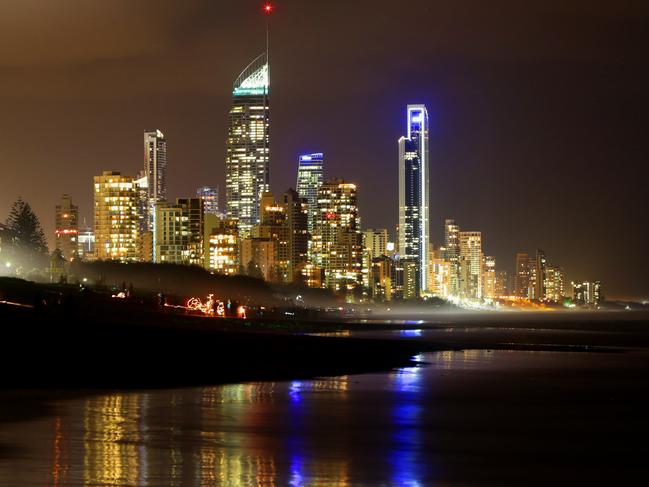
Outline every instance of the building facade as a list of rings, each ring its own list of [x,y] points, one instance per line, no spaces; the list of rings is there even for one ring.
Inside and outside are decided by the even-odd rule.
[[[529,254],[525,252],[517,252],[515,258],[515,268],[513,282],[513,293],[516,297],[523,298],[529,298],[529,290],[531,273],[530,260]]]
[[[509,292],[508,273],[504,270],[496,270],[496,297],[501,297],[508,296]]]
[[[542,249],[537,249],[534,272],[532,273],[533,287],[533,296],[530,298],[539,301],[545,301],[547,298],[547,263],[545,254]]]
[[[167,203],[159,203],[156,207],[156,234],[154,255],[156,263],[170,263],[188,265],[203,265],[204,258],[203,251],[203,200],[199,198],[182,198],[177,200],[175,205]]]
[[[209,253],[208,270],[215,273],[229,275],[236,275],[239,271],[239,243],[237,222],[234,220],[219,220],[215,226],[209,229]]]
[[[266,54],[262,54],[252,61],[242,72],[236,80],[233,87],[233,103],[229,113],[226,161],[226,195],[227,217],[237,221],[241,238],[248,237],[253,226],[260,223],[260,200],[262,194],[269,191],[270,148],[269,143],[269,67]]]
[[[459,231],[460,254],[459,258],[460,274],[460,296],[463,298],[478,300],[483,299],[483,266],[482,239],[481,232],[471,231]]]
[[[425,105],[407,105],[407,136],[401,137],[398,142],[399,150],[399,174],[398,178],[399,190],[399,253],[402,259],[413,259],[417,264],[417,286],[416,293],[420,295],[428,290],[429,230],[429,152],[428,147],[429,131],[427,111]]]
[[[460,290],[460,268],[459,263],[460,249],[459,236],[460,228],[453,219],[446,219],[444,228],[445,244],[444,243],[445,253],[442,257],[449,262],[449,291],[451,296],[459,296]]]
[[[118,172],[105,171],[99,176],[94,176],[94,219],[95,255],[98,260],[114,260],[122,262],[135,262],[139,260],[139,243],[138,196],[137,187],[132,177],[122,175]]]
[[[84,218],[83,226],[79,229],[78,240],[78,254],[80,258],[86,261],[91,261],[96,258],[95,251],[95,235],[92,227],[87,225]]]
[[[573,292],[573,302],[578,305],[587,306],[597,306],[602,302],[603,298],[600,281],[586,281],[579,283],[572,282]]]
[[[364,247],[368,252],[371,259],[386,255],[388,255],[387,245],[389,238],[387,229],[368,229],[363,231],[363,243]]]
[[[154,221],[156,204],[167,200],[167,142],[163,133],[157,129],[144,131],[144,175],[146,178],[147,202],[145,219],[146,223],[146,230],[153,232],[155,228]]]
[[[313,153],[311,154],[304,154],[299,156],[297,180],[296,190],[300,197],[306,199],[308,206],[308,231],[312,234],[317,217],[317,202],[319,189],[323,182],[324,177],[323,166],[323,153]]]
[[[483,298],[492,300],[497,297],[497,285],[496,262],[495,256],[484,256],[483,265]]]
[[[306,199],[301,197],[297,191],[293,189],[289,189],[284,194],[282,200],[282,204],[285,209],[286,219],[286,224],[288,228],[288,251],[289,259],[288,272],[284,282],[293,283],[291,282],[302,281],[302,270],[306,265],[308,261],[308,245],[309,241],[308,218],[308,203]]]
[[[546,300],[555,303],[561,303],[565,295],[564,288],[564,274],[562,268],[554,265],[548,265],[546,273]]]
[[[324,286],[335,291],[351,291],[362,284],[362,237],[360,229],[360,218],[358,213],[356,185],[334,179],[324,182],[320,189],[318,199],[318,215],[314,231],[313,248],[314,264],[323,270],[324,280]]]
[[[69,195],[63,194],[60,202],[55,209],[55,238],[56,248],[60,250],[63,258],[68,261],[74,260],[79,258],[79,248],[78,235],[79,231],[78,212],[78,207],[73,205]]]
[[[196,190],[196,197],[202,199],[203,203],[204,213],[206,214],[210,214],[221,217],[219,210],[219,191],[218,187],[203,186]]]

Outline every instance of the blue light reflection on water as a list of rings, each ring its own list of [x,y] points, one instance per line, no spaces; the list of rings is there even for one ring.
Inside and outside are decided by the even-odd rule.
[[[392,468],[392,479],[395,485],[407,487],[419,487],[425,478],[429,477],[427,463],[422,457],[421,417],[423,412],[421,383],[421,370],[419,366],[398,369],[391,376],[395,399],[391,414],[393,429],[389,454],[389,462]],[[422,357],[417,355],[416,360],[421,361]]]
[[[290,400],[289,405],[290,411],[291,433],[287,441],[288,453],[290,460],[290,475],[289,486],[298,487],[305,485],[304,462],[302,439],[300,435],[300,430],[302,429],[303,417],[305,413],[301,395],[303,385],[303,381],[293,381],[290,385],[288,392]]]
[[[303,471],[304,471],[303,465],[303,461],[304,461],[302,456],[295,453],[291,455],[290,468],[290,476],[289,485],[296,487],[301,487],[304,483]]]
[[[422,335],[422,330],[420,329],[411,329],[409,330],[400,330],[400,334],[404,336],[411,337],[418,337]]]
[[[302,382],[300,381],[293,381],[290,386],[289,391],[289,396],[291,400],[291,402],[295,403],[299,403],[301,400],[301,395],[300,395],[302,387]]]

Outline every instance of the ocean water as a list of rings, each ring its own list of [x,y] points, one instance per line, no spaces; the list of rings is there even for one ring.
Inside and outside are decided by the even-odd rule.
[[[60,393],[49,391],[25,391],[3,394],[0,421],[0,486],[318,486],[539,485],[648,484],[647,437],[649,430],[649,356],[646,352],[596,353],[484,351],[432,352],[416,356],[419,365],[386,372],[288,382],[249,383],[166,390]]]

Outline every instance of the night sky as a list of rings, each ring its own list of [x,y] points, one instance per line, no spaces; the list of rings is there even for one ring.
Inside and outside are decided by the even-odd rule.
[[[405,132],[405,104],[426,103],[431,117],[431,215],[433,244],[442,243],[444,218],[454,217],[463,230],[482,230],[485,254],[496,256],[498,266],[512,270],[515,251],[544,249],[550,262],[563,266],[569,280],[601,279],[608,297],[649,297],[648,221],[649,197],[649,1],[594,2],[590,1],[333,1],[277,0],[271,23],[271,188],[277,195],[295,184],[298,153],[324,151],[326,177],[340,176],[358,184],[363,227],[388,227],[393,234],[397,218],[397,138]],[[226,125],[233,79],[265,46],[265,23],[258,0],[158,0],[154,1],[4,0],[0,6],[0,219],[4,220],[13,200],[20,195],[34,206],[52,243],[54,207],[61,193],[68,192],[91,224],[92,176],[109,169],[135,175],[142,165],[142,131],[159,127],[168,137],[169,197],[192,195],[197,185],[224,185]]]

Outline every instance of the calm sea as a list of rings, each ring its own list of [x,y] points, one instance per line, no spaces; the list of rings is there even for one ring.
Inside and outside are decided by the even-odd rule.
[[[184,389],[118,392],[82,392],[73,396],[40,391],[4,394],[0,424],[0,486],[331,486],[524,485],[627,484],[633,481],[647,485],[648,476],[646,439],[649,432],[649,354],[642,352],[612,353],[586,353],[466,351],[430,353],[417,356],[420,365],[382,373],[289,382],[248,383]]]

